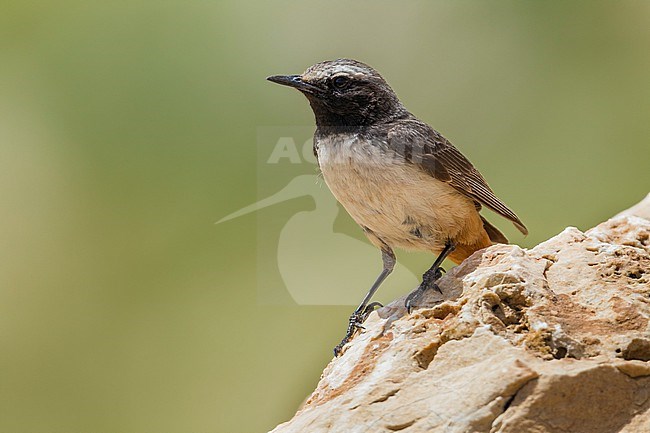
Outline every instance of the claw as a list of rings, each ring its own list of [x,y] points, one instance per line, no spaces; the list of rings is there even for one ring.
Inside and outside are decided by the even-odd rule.
[[[339,344],[334,349],[334,354],[337,358],[341,353],[343,348],[350,340],[356,331],[360,329],[365,330],[362,324],[371,313],[377,308],[384,307],[380,302],[374,302],[369,304],[362,310],[357,309],[350,317],[346,334]]]
[[[364,308],[363,312],[361,316],[361,322],[364,322],[367,317],[374,311],[378,308],[384,307],[382,306],[384,305],[378,302],[372,302]]]
[[[420,288],[418,287],[415,291],[411,292],[407,297],[405,301],[405,307],[407,311],[408,314],[410,314],[413,308],[412,304],[414,299],[419,297]]]
[[[427,290],[432,289],[438,291],[441,295],[443,293],[439,286],[435,282],[431,281],[423,281],[423,283],[416,289],[408,295],[405,301],[405,307],[409,315],[415,306],[413,302],[420,298]],[[440,278],[439,276],[436,280]]]
[[[416,290],[412,291],[407,297],[405,302],[405,306],[408,314],[410,314],[415,306],[415,301],[420,297],[423,292],[422,286],[419,286]]]
[[[455,248],[455,244],[450,240],[445,243],[445,247],[436,259],[431,267],[423,276],[423,280],[419,287],[408,295],[405,302],[405,306],[409,314],[413,307],[414,300],[418,299],[427,289],[434,289],[441,293],[443,293],[436,283],[442,276],[445,270],[440,266],[444,260]]]

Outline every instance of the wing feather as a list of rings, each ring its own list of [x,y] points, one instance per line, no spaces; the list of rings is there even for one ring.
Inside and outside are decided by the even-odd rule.
[[[388,142],[390,147],[398,153],[427,172],[440,181],[447,182],[457,190],[512,222],[519,231],[527,236],[528,230],[516,214],[496,196],[478,170],[471,164],[467,158],[439,133],[424,123],[414,119],[415,120],[402,120],[388,131]]]

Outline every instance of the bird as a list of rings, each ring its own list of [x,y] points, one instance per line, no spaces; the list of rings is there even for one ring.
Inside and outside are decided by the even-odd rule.
[[[339,355],[370,313],[382,304],[369,301],[394,268],[396,260],[394,249],[427,251],[437,255],[431,267],[423,274],[421,284],[406,297],[405,304],[408,313],[417,306],[417,302],[427,290],[440,290],[436,283],[443,275],[442,263],[447,257],[457,265],[477,251],[497,243],[508,243],[508,239],[479,213],[484,206],[508,220],[524,235],[528,234],[527,228],[517,215],[497,197],[481,174],[463,154],[439,132],[407,110],[384,78],[371,66],[353,59],[343,58],[319,62],[307,68],[302,74],[269,76],[266,80],[297,89],[307,98],[314,115],[316,126],[312,147],[325,182],[334,196],[363,231],[370,242],[381,251],[383,269],[349,319],[346,334],[334,350],[335,357]]]

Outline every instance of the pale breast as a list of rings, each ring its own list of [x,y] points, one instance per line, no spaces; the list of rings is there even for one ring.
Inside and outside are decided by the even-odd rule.
[[[319,164],[326,182],[333,194],[358,224],[371,230],[383,241],[391,246],[409,249],[428,250],[440,250],[448,238],[453,239],[475,231],[483,225],[472,201],[447,184],[439,181],[393,153],[383,145],[374,145],[355,135],[339,135],[318,140],[316,144]]]

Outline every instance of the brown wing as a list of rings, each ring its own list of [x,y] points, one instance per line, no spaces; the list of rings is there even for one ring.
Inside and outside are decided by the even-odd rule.
[[[447,182],[460,192],[492,210],[512,222],[524,235],[528,235],[528,230],[514,212],[505,205],[493,192],[477,169],[470,163],[464,155],[439,133],[427,125],[417,120],[402,121],[388,131],[388,142],[390,147],[406,159],[419,166],[440,181]]]

